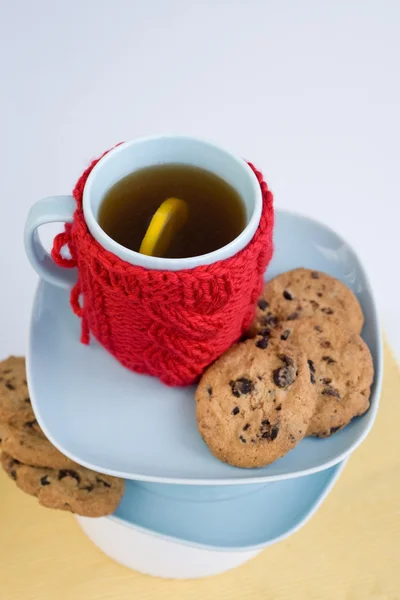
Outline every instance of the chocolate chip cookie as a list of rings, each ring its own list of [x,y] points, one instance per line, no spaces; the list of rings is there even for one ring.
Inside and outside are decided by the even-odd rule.
[[[32,409],[27,385],[25,367],[25,359],[22,357],[11,356],[0,363],[0,422],[12,422],[17,426],[26,422],[33,421],[35,417]]]
[[[310,382],[317,393],[316,409],[307,431],[307,435],[327,437],[347,425],[353,417],[361,415],[369,409],[370,387],[373,380],[373,363],[368,347],[358,334],[344,328],[342,323],[338,320],[320,315],[313,317],[283,322],[271,331],[271,337],[280,340],[282,344],[298,345],[305,352],[308,361]]]
[[[204,373],[196,390],[197,418],[200,433],[213,454],[218,458],[232,465],[243,467],[260,467],[271,463],[291,450],[305,435],[315,408],[315,390],[311,382],[306,356],[301,350],[279,340],[269,340],[267,333],[232,347]]]
[[[2,451],[10,455],[17,460],[30,466],[66,469],[76,466],[75,462],[65,456],[54,447],[41,431],[35,420],[25,424],[24,428],[20,429],[6,423],[0,423],[0,431],[1,447]]]
[[[65,510],[87,517],[100,517],[113,513],[119,504],[124,492],[124,480],[106,475],[99,474],[83,467],[77,465],[69,469],[58,469],[34,467],[23,464],[3,451],[1,457],[1,463],[4,469],[15,482],[20,489],[29,494],[37,497],[41,505],[50,508]]]
[[[342,282],[322,272],[299,268],[281,274],[265,284],[262,296],[258,302],[255,319],[251,328],[251,336],[267,327],[272,328],[279,322],[289,320],[296,320],[301,317],[322,316],[332,316],[338,319],[349,329],[357,333],[361,331],[364,319],[360,305],[354,293]]]

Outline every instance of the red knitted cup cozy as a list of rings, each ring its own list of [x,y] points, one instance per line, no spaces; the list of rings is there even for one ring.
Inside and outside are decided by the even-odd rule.
[[[98,161],[96,159],[82,175],[73,192],[77,205],[72,224],[66,224],[65,231],[54,238],[52,258],[60,267],[78,267],[78,280],[71,292],[71,307],[82,320],[81,342],[88,344],[90,332],[122,364],[133,371],[158,377],[167,385],[176,386],[193,384],[207,366],[222,354],[248,329],[253,317],[255,304],[259,295],[265,270],[272,256],[273,248],[272,236],[274,219],[273,198],[260,172],[249,163],[259,181],[263,198],[263,209],[259,227],[251,242],[235,256],[213,264],[180,271],[164,271],[147,269],[129,264],[103,248],[91,235],[86,225],[82,209],[83,190],[90,171]],[[67,244],[72,259],[62,258],[61,250]]]

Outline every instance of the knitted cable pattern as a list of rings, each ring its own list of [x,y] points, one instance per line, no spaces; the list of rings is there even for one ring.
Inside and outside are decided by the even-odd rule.
[[[87,228],[82,209],[83,190],[88,176],[100,157],[89,166],[78,181],[73,192],[77,205],[72,224],[67,224],[63,233],[55,237],[51,257],[61,267],[78,269],[78,280],[71,292],[70,300],[73,311],[81,320],[81,343],[89,344],[90,332],[122,365],[135,372],[155,376],[169,386],[181,386],[194,383],[206,367],[237,341],[250,325],[263,280],[263,275],[273,253],[273,227],[274,223],[273,198],[261,173],[249,162],[260,184],[263,200],[263,209],[259,227],[251,242],[235,256],[213,264],[175,272],[147,269],[129,264],[103,248],[92,236]],[[61,249],[68,245],[71,259],[62,258]]]

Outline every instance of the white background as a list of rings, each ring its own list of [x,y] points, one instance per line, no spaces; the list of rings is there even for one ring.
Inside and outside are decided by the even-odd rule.
[[[22,242],[24,219],[30,205],[42,196],[68,193],[89,161],[116,142],[154,133],[184,133],[210,138],[253,161],[263,172],[274,193],[276,206],[290,208],[313,216],[333,226],[351,242],[365,263],[375,285],[386,332],[395,352],[400,359],[400,270],[399,191],[400,159],[400,1],[229,0],[67,0],[0,0],[0,272],[0,356],[25,352],[31,303],[37,279],[25,258]]]

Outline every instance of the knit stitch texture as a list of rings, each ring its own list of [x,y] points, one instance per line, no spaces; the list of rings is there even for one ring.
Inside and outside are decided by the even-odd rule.
[[[72,224],[66,224],[64,232],[55,237],[51,257],[61,267],[78,269],[78,280],[71,292],[71,306],[76,315],[81,318],[81,343],[89,344],[90,332],[122,365],[135,372],[155,376],[169,386],[181,386],[194,383],[206,368],[246,332],[252,321],[255,305],[261,289],[264,273],[273,253],[273,228],[274,222],[273,197],[259,171],[249,162],[260,184],[263,200],[263,208],[259,227],[251,242],[235,256],[213,264],[180,271],[167,271],[147,269],[127,263],[105,249],[90,234],[83,215],[82,200],[85,183],[92,169],[101,158],[92,162],[80,178],[73,192],[77,205]],[[66,260],[60,252],[67,245],[72,258]]]

